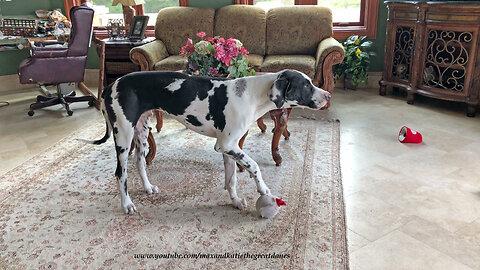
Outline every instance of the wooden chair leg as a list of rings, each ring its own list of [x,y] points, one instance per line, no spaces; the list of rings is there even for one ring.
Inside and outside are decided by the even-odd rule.
[[[147,155],[146,156],[146,164],[149,165],[151,164],[156,154],[156,144],[150,127],[149,134],[147,139],[149,146],[149,151]]]
[[[290,134],[289,130],[288,132],[288,126],[286,122],[285,128],[283,132],[283,137],[284,135],[285,140],[289,140]],[[292,108],[287,109],[288,112],[287,117],[287,122],[288,120],[288,119],[292,110]]]
[[[244,142],[248,134],[248,130],[240,140],[239,143],[239,148],[242,149],[243,149]],[[245,170],[244,168],[237,163],[237,167],[238,167],[240,172],[244,172]]]
[[[160,110],[154,110],[157,122],[156,125],[157,132],[160,132],[163,126],[163,112]]]
[[[286,109],[276,109],[278,110],[274,110],[270,111],[270,115],[272,119],[275,123],[275,126],[273,130],[272,129],[273,134],[271,152],[272,150],[272,156],[276,164],[276,166],[280,166],[282,162],[282,158],[279,152],[278,147],[281,135],[283,134],[286,127],[287,122],[288,118],[288,110]]]
[[[267,127],[266,126],[264,123],[262,116],[261,118],[257,119],[257,124],[260,129],[262,133],[265,133]]]
[[[147,166],[148,164],[149,166],[152,162],[156,154],[156,145],[150,126],[149,129],[149,134],[147,140],[147,141],[149,145],[149,151],[146,156],[145,158]],[[134,149],[135,149],[135,145],[134,140],[132,140],[130,149],[129,154],[130,155],[132,154]]]

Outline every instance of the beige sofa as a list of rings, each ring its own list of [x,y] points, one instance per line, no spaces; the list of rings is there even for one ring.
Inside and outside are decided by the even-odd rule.
[[[179,56],[180,49],[186,43],[187,37],[197,41],[196,33],[203,31],[209,36],[221,36],[227,38],[232,37],[240,40],[250,53],[248,57],[249,64],[257,71],[266,72],[275,72],[285,69],[295,69],[303,72],[313,79],[314,83],[332,93],[334,85],[332,66],[342,61],[344,56],[344,50],[341,44],[332,37],[332,17],[331,10],[325,7],[315,6],[297,6],[273,8],[266,12],[260,7],[244,5],[230,5],[216,10],[208,8],[182,7],[165,8],[159,11],[155,27],[156,40],[148,44],[132,49],[130,55],[133,62],[140,65],[142,70],[181,70],[185,68],[186,59]]]

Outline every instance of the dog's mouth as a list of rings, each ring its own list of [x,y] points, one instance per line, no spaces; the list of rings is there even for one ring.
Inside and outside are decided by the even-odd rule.
[[[311,109],[316,111],[321,110],[327,109],[329,106],[329,102],[325,101],[323,101],[319,104],[315,104],[315,107],[308,107]]]

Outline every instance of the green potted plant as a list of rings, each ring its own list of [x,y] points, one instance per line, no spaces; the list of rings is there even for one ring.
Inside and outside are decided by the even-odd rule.
[[[366,84],[368,81],[367,73],[370,66],[370,57],[375,55],[375,53],[371,51],[372,42],[366,40],[366,36],[351,35],[343,43],[345,51],[345,58],[343,62],[333,67],[333,72],[337,80],[340,76],[344,75],[344,88],[355,90],[358,84],[361,83]]]

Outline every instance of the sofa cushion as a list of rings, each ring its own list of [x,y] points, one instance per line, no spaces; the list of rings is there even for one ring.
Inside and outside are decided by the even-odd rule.
[[[259,7],[244,5],[228,5],[216,11],[215,16],[214,32],[215,36],[221,36],[225,38],[229,38],[232,37],[241,41],[246,49],[253,54],[265,55],[265,51],[266,17],[265,10]]]
[[[270,9],[267,13],[266,55],[296,54],[315,55],[319,42],[324,39],[332,36],[332,13],[330,9],[326,7],[316,6],[289,6]]]
[[[254,68],[255,71],[260,71],[260,68],[263,63],[264,58],[263,55],[251,54],[250,53],[247,57],[248,63],[249,66]]]
[[[213,29],[215,10],[209,8],[175,7],[162,8],[158,13],[155,29],[155,34],[156,38],[163,41],[170,55],[178,55],[182,46],[184,46],[188,38],[190,38],[195,42],[200,39],[195,35],[201,31],[205,32],[207,36],[213,36]]]
[[[174,71],[185,70],[186,64],[187,62],[187,58],[182,57],[178,55],[174,55],[166,58],[158,62],[154,65],[154,70],[167,70]]]
[[[276,55],[274,56],[267,56],[264,61],[261,67],[261,72],[276,72],[280,71],[284,69],[291,69],[301,71],[307,75],[311,78],[313,78],[315,74],[315,59],[313,56],[305,55]]]

